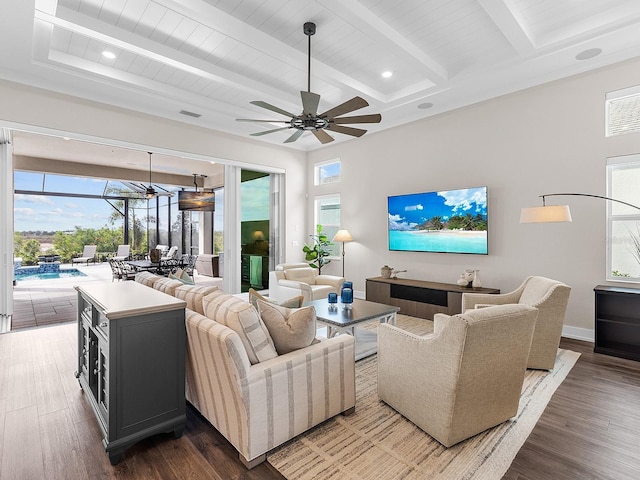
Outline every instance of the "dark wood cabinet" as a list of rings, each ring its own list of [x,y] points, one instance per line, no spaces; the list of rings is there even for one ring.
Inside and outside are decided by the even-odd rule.
[[[125,449],[142,439],[158,433],[172,432],[176,438],[181,437],[185,424],[185,351],[186,347],[185,302],[135,282],[88,284],[76,287],[78,294],[78,368],[76,375],[89,403],[93,410],[104,437],[103,444],[112,464],[118,463]]]
[[[595,296],[595,352],[640,361],[640,289],[636,288],[605,286],[599,285],[594,288]]]
[[[442,313],[453,315],[461,312],[462,306],[462,294],[466,292],[472,293],[487,293],[491,294],[500,293],[500,289],[488,288],[474,288],[463,287],[453,284],[407,279],[397,279],[380,277],[366,278],[366,300],[400,307],[400,313],[421,318],[432,319],[435,313]]]

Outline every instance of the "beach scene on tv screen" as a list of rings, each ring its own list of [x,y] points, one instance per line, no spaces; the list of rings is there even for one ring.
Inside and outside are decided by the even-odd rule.
[[[472,188],[393,196],[388,197],[388,215],[389,249],[393,251],[412,251],[487,254],[487,187]]]

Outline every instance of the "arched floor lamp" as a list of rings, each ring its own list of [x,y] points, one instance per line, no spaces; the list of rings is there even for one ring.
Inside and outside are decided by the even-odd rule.
[[[332,239],[333,242],[342,242],[342,276],[345,277],[345,250],[344,243],[352,241],[352,237],[350,233],[345,229],[340,229]]]
[[[521,209],[520,223],[539,223],[562,222],[572,222],[570,210],[568,205],[556,205],[546,206],[545,197],[556,196],[578,196],[598,198],[623,204],[631,207],[640,210],[640,207],[623,201],[608,197],[598,195],[578,193],[555,193],[540,195],[542,199],[543,205],[539,207],[526,207]]]

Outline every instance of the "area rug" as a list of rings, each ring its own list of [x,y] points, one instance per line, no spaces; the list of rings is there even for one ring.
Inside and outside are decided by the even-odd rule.
[[[384,403],[377,397],[377,359],[375,355],[356,362],[356,412],[349,416],[339,415],[288,442],[268,455],[268,461],[288,480],[349,479],[353,480],[384,479],[498,480],[505,474],[515,456],[530,434],[556,389],[566,377],[581,354],[560,349],[553,370],[549,372],[528,370],[526,375],[517,416],[500,425],[447,449]],[[432,322],[401,316],[397,319],[399,326],[419,334],[429,333],[432,329]]]

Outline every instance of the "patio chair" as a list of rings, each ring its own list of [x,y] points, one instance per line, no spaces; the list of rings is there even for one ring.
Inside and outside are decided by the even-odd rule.
[[[172,246],[168,251],[167,253],[162,255],[161,260],[162,261],[170,260],[175,259],[178,251],[178,247],[176,246]]]
[[[134,280],[137,272],[133,266],[126,262],[122,260],[116,260],[121,280]]]
[[[183,254],[180,261],[180,265],[187,274],[192,277],[194,272],[195,264],[197,259],[197,255]]]
[[[72,258],[72,264],[79,263],[85,263],[88,265],[89,262],[93,262],[95,265],[95,259],[97,247],[96,245],[85,245],[81,256],[76,258]]]
[[[115,256],[111,258],[117,260],[128,260],[130,255],[130,245],[126,244],[128,245],[119,245]]]

